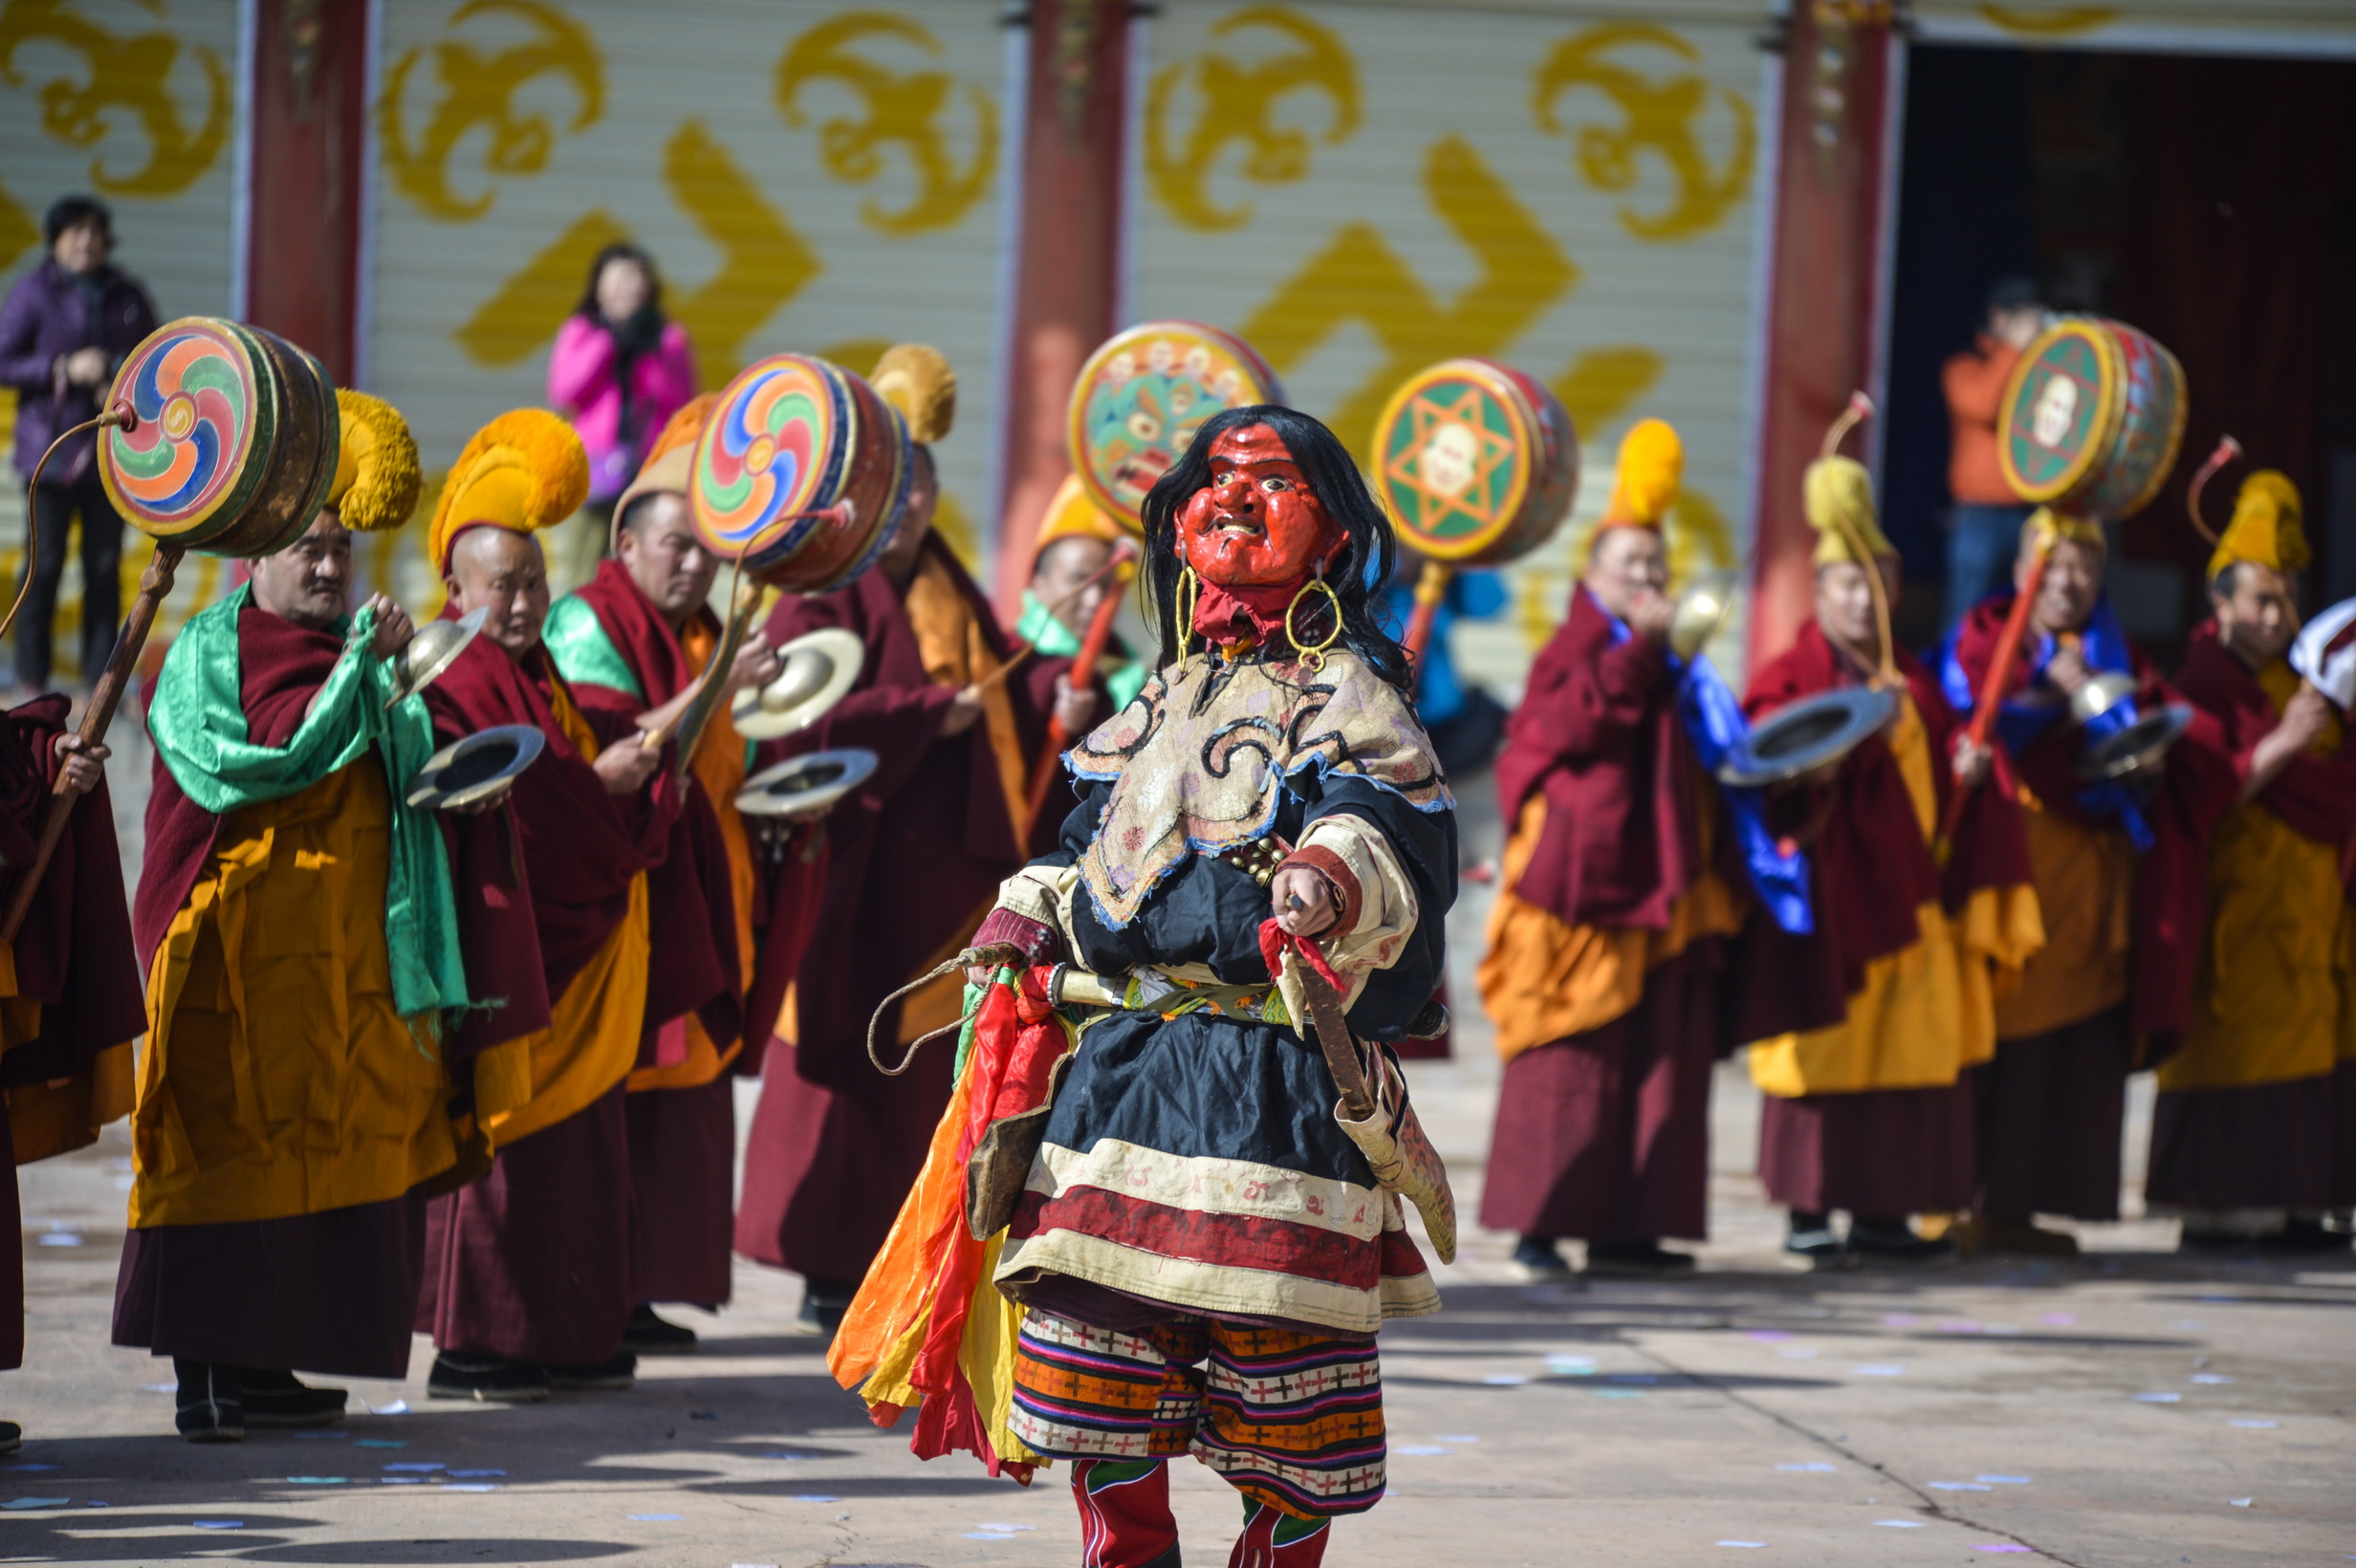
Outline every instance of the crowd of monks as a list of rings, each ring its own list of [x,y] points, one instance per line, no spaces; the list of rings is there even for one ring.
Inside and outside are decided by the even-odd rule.
[[[1741,708],[1753,721],[1833,688],[1878,686],[1897,695],[1894,718],[1839,758],[1766,788],[1722,789],[1699,765],[1713,671],[1673,654],[1662,519],[1677,489],[1681,448],[1666,425],[1633,429],[1564,622],[1537,659],[1496,771],[1508,838],[1478,982],[1506,1062],[1480,1218],[1520,1237],[1515,1258],[1532,1277],[1567,1272],[1558,1242],[1582,1239],[1589,1273],[1657,1274],[1693,1266],[1664,1239],[1705,1237],[1709,1094],[1714,1059],[1741,1049],[1762,1097],[1759,1178],[1791,1217],[1785,1259],[1800,1269],[1940,1261],[1974,1252],[2069,1253],[2074,1238],[2034,1220],[2119,1218],[2127,1081],[2156,1065],[2158,1097],[2144,1189],[2149,1211],[2181,1215],[2184,1247],[2346,1251],[2356,1181],[2356,760],[2345,711],[2289,667],[2306,545],[2297,491],[2279,471],[2251,474],[2207,570],[2210,607],[2172,683],[2125,637],[2105,591],[2106,534],[2097,522],[2040,510],[2025,530],[2015,588],[1976,605],[1929,664],[1894,645],[1888,626],[1901,575],[1861,464],[1827,455],[1806,472],[1805,510],[1816,534],[1814,613],[1789,648],[1753,669]],[[2172,704],[2186,708],[2182,738],[2119,777],[2089,776],[2088,748]],[[2008,685],[1992,694],[1988,679],[2020,584],[2035,582],[2025,636]],[[1982,745],[1969,724],[1981,702],[1998,705]]]
[[[818,627],[847,628],[867,651],[850,694],[789,740],[748,742],[721,705],[682,757],[677,721],[726,636],[709,602],[722,563],[690,523],[688,468],[709,398],[675,416],[615,509],[608,552],[586,586],[553,602],[537,532],[578,512],[588,476],[580,441],[553,414],[511,412],[474,435],[440,490],[425,540],[453,620],[481,612],[482,632],[421,691],[399,669],[417,628],[384,598],[354,606],[354,536],[405,524],[418,501],[415,446],[388,405],[345,392],[337,489],[309,530],[177,635],[145,699],[155,755],[142,875],[125,899],[100,764],[51,696],[0,724],[0,858],[21,866],[52,795],[80,797],[21,936],[0,953],[0,1078],[17,1164],[82,1146],[128,1112],[134,1173],[112,1334],[175,1362],[179,1431],[199,1442],[338,1418],[346,1394],[294,1374],[405,1378],[414,1332],[431,1334],[433,1397],[513,1402],[631,1383],[637,1356],[692,1351],[696,1336],[656,1307],[728,1300],[731,1252],[804,1277],[803,1328],[833,1332],[918,1175],[952,1085],[946,1048],[887,1078],[874,1064],[958,1018],[961,975],[894,995],[965,947],[1007,878],[1052,844],[1069,787],[1033,812],[1027,785],[1051,727],[1074,736],[1134,695],[1147,671],[1117,649],[1075,690],[1071,660],[1114,569],[1115,528],[1068,486],[1040,534],[1031,594],[1012,637],[931,523],[937,486],[920,443],[906,508],[872,569],[835,593],[783,597],[716,679],[731,693],[775,678],[780,646]],[[1833,456],[1809,470],[1816,615],[1738,702],[1752,718],[1846,685],[1894,690],[1896,718],[1836,762],[1772,789],[1724,790],[1700,764],[1714,671],[1672,653],[1664,533],[1683,457],[1674,431],[1651,420],[1632,430],[1565,621],[1537,660],[1495,775],[1509,832],[1478,983],[1506,1067],[1480,1213],[1533,1276],[1566,1272],[1560,1240],[1582,1240],[1589,1272],[1672,1273],[1706,1230],[1708,1101],[1714,1062],[1741,1047],[1765,1101],[1759,1170],[1803,1268],[2071,1245],[2034,1217],[2117,1218],[2126,1080],[2156,1062],[2161,1088],[2146,1196],[2185,1216],[2187,1244],[2347,1245],[2331,1224],[2356,1202],[2356,924],[2348,916],[2356,770],[2345,715],[2288,669],[2304,540],[2296,492],[2276,473],[2251,478],[2210,571],[2213,608],[2172,685],[2126,641],[2105,596],[2102,530],[2040,512],[2023,550],[2045,553],[2018,672],[1984,746],[1967,731],[2011,599],[1981,604],[1931,664],[1890,644],[1898,572],[1861,466]],[[2190,733],[2141,773],[2089,782],[2069,696],[2102,675],[2127,677],[2133,705],[2190,704]],[[750,773],[794,751],[871,750],[873,778],[828,810],[748,817],[736,802]],[[537,730],[541,753],[505,788],[467,801],[411,784],[438,747],[501,725]],[[734,1078],[761,1078],[736,1202]],[[10,1311],[5,1365],[20,1364],[22,1311]]]

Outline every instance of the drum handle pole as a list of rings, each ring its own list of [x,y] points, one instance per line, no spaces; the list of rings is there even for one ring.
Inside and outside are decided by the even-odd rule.
[[[1429,642],[1438,610],[1454,573],[1454,568],[1436,560],[1427,560],[1420,573],[1414,594],[1414,606],[1402,644],[1419,683],[1423,655]]]
[[[2236,438],[2229,434],[2221,437],[2216,447],[2188,483],[2187,505],[2190,519],[2204,540],[2213,545],[2219,541],[2219,535],[2207,525],[2202,515],[2201,499],[2207,484],[2226,465],[2241,456],[2243,449]]]
[[[1096,665],[1111,635],[1112,627],[1124,595],[1118,586],[1101,598],[1065,678],[1071,690],[1084,689],[1093,682]],[[1025,839],[1036,822],[1055,775],[1060,756],[1071,736],[1067,734],[1059,718],[1051,713],[1045,741],[1031,776],[1024,815]],[[1135,553],[1125,541],[1116,547],[1103,571],[1116,573],[1124,562],[1134,558]]]
[[[2008,690],[2031,610],[2051,555],[2049,546],[2038,550],[2031,557],[1980,689],[1974,695],[1974,712],[1967,733],[1974,746],[1987,749],[2004,693]],[[1948,858],[1971,793],[1958,782],[1952,790],[1934,845],[1935,857],[1943,866]]]
[[[85,748],[101,740],[111,725],[122,694],[163,602],[171,591],[176,570],[185,554],[184,546],[159,541],[143,574],[139,593],[104,670],[96,684],[78,735]],[[13,943],[29,914],[43,877],[63,836],[77,796],[66,786],[62,767],[43,821],[34,859],[16,889],[0,928],[0,943]]]
[[[27,553],[23,579],[4,620],[0,618],[0,637],[6,636],[25,602],[37,569],[38,555],[37,490],[48,462],[67,441],[81,433],[99,427],[112,427],[134,431],[142,421],[128,400],[117,400],[101,414],[71,427],[55,438],[37,461],[28,483],[26,511]]]

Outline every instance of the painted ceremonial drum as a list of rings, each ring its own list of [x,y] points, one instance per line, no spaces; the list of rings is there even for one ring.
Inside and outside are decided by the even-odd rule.
[[[1203,422],[1231,407],[1283,402],[1283,393],[1274,372],[1245,339],[1218,328],[1180,319],[1141,323],[1114,335],[1090,355],[1075,384],[1067,417],[1067,441],[1072,468],[1092,501],[1128,530],[1142,530],[1141,504],[1155,481],[1184,454]]]
[[[2025,501],[2077,515],[2122,518],[2141,511],[2157,492],[2173,467],[2189,407],[2185,377],[2176,358],[2149,337],[2121,322],[2094,316],[2068,316],[2054,322],[2027,347],[2008,381],[1998,424],[2000,464],[2006,483]]]
[[[98,446],[100,482],[125,520],[157,540],[215,555],[254,557],[281,549],[308,528],[333,485],[341,425],[331,382],[317,360],[272,333],[221,318],[191,316],[163,325],[132,350],[115,380],[108,399],[127,401],[141,417],[138,428],[103,430]]]
[[[1567,412],[1552,390],[1512,366],[1487,359],[1464,358],[1442,361],[1412,376],[1393,393],[1377,423],[1373,442],[1379,493],[1404,542],[1428,558],[1462,568],[1503,565],[1531,553],[1554,535],[1571,511],[1581,468],[1577,438]]]
[[[905,508],[912,471],[912,447],[904,418],[862,378],[813,355],[780,354],[751,364],[728,385],[697,442],[689,490],[692,524],[707,545],[726,559],[741,559],[746,574],[765,584],[799,594],[826,593],[857,577],[878,558]]]

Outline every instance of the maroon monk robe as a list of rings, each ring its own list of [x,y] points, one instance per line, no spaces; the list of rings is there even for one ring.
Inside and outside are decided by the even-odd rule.
[[[2146,1200],[2188,1209],[2280,1209],[2320,1211],[2351,1202],[2334,1177],[2335,1164],[2356,1164],[2356,1108],[2342,1091],[2351,1070],[2345,1065],[2322,1078],[2236,1087],[2160,1092],[2155,1100]],[[2219,723],[2237,773],[2247,778],[2258,745],[2276,728],[2280,716],[2254,673],[2220,642],[2213,619],[2195,627],[2176,684],[2186,698]],[[2356,727],[2344,727],[2343,746],[2329,756],[2301,751],[2254,800],[2293,830],[2319,842],[2356,847]]]
[[[2001,1222],[2024,1222],[2035,1212],[2103,1222],[2117,1218],[2126,1078],[2167,1053],[2190,1021],[2197,950],[2206,929],[2206,840],[2238,790],[2216,721],[2196,711],[2193,730],[2172,749],[2143,810],[2156,841],[2135,859],[2127,1001],[2123,1005],[2037,1035],[1999,1038],[1996,1059],[1974,1069],[1981,1211]],[[2069,820],[2112,833],[2124,830],[2079,805],[2076,765],[2085,739],[2062,716],[2048,726],[2013,762],[2020,782],[2044,808]],[[2007,594],[1975,606],[1957,632],[1956,656],[1977,693],[1991,664],[2014,599]],[[2140,650],[2129,649],[2139,711],[2177,698]],[[2038,675],[2022,658],[2007,698],[2018,694]]]
[[[430,1205],[424,1288],[406,1297],[418,1331],[430,1333],[439,1348],[557,1365],[595,1365],[617,1354],[632,1304],[629,1163],[620,1082],[583,1111],[500,1148],[488,1175]],[[681,800],[667,768],[632,798],[616,798],[565,734],[550,697],[559,678],[540,648],[517,662],[490,640],[478,637],[426,692],[439,737],[446,741],[501,724],[530,724],[543,730],[545,751],[515,781],[508,800],[521,853],[519,890],[531,908],[540,954],[542,990],[553,1002],[595,956],[628,911],[630,882],[663,856]]]
[[[952,1085],[952,1053],[938,1042],[919,1052],[905,1076],[885,1078],[868,1061],[868,1020],[888,994],[957,948],[1026,855],[1014,839],[984,719],[954,737],[940,732],[956,689],[928,680],[900,586],[873,570],[846,588],[821,597],[784,599],[768,625],[773,645],[825,625],[850,628],[869,650],[857,686],[816,729],[793,739],[795,751],[860,746],[879,754],[878,772],[826,817],[825,882],[814,931],[797,971],[796,1045],[773,1044],[749,1141],[734,1244],[747,1256],[846,1291],[863,1275],[918,1172]],[[988,603],[936,534],[923,548],[949,570],[991,649],[1002,658],[1008,649]],[[1021,736],[1034,756],[1045,729],[1017,675],[1008,677]],[[878,1039],[897,1039],[897,1008],[881,1018]]]
[[[158,1227],[126,1231],[113,1320],[113,1342],[172,1357],[247,1368],[399,1379],[408,1375],[411,1312],[422,1271],[425,1198],[416,1194],[305,1215],[257,1221]],[[286,745],[344,648],[340,633],[309,630],[249,602],[239,615],[240,698],[251,741],[267,746]],[[159,753],[153,766],[142,876],[133,902],[133,929],[142,972],[198,879],[212,849],[221,820],[185,797]]]
[[[1609,1244],[1706,1236],[1709,1084],[1719,1039],[1717,993],[1723,944],[1707,936],[1648,971],[1638,1006],[1601,1028],[1522,1052],[1505,1066],[1479,1219],[1484,1226],[1539,1237],[1570,1237]],[[1533,664],[1523,702],[1511,718],[1495,775],[1509,833],[1529,798],[1542,793],[1548,811],[1536,851],[1515,892],[1570,924],[1668,929],[1675,903],[1704,872],[1700,813],[1713,808],[1675,708],[1676,682],[1662,645],[1633,635],[1616,643],[1610,614],[1582,586],[1574,589],[1568,617]]]
[[[1815,931],[1803,937],[1783,931],[1762,908],[1754,908],[1741,938],[1737,971],[1749,991],[1737,1007],[1751,1039],[1827,1026],[1807,1016],[1803,999],[1833,986],[1844,999],[1864,987],[1867,966],[1919,941],[1918,907],[1934,899],[1958,916],[1975,890],[2026,884],[2032,879],[2020,809],[2001,775],[1971,795],[1943,874],[1927,843],[1902,772],[1885,738],[1877,734],[1848,752],[1830,786],[1792,790],[1774,802],[1776,816],[1822,824],[1808,844]],[[1952,1086],[1763,1097],[1759,1171],[1771,1199],[1807,1214],[1841,1209],[1875,1219],[1968,1209],[1974,1197],[1973,1086],[1961,1080]],[[1872,674],[1835,648],[1813,619],[1801,626],[1793,647],[1754,673],[1744,708],[1755,721],[1817,692],[1864,684]],[[1924,727],[1941,820],[1954,787],[1949,761],[1959,723],[1930,670],[1902,649],[1893,660]]]
[[[146,1025],[107,786],[102,780],[76,808],[11,950],[18,999],[41,1005],[39,1034],[13,1045],[0,1060],[0,1091],[24,1089],[88,1075],[99,1054],[136,1038]],[[0,862],[18,868],[30,865],[58,770],[54,745],[64,729],[70,702],[53,693],[16,707],[0,723]],[[0,1154],[9,1169],[5,1217],[11,1237],[22,1237],[14,1166],[88,1144],[94,1135],[85,1127],[38,1126],[36,1140],[13,1137],[12,1117],[0,1117]],[[0,1370],[21,1366],[24,1339],[22,1245],[11,1243],[0,1277]],[[20,873],[0,876],[0,903],[14,898]]]
[[[722,1074],[701,1086],[635,1090],[626,1099],[632,1177],[636,1295],[641,1302],[687,1302],[714,1310],[730,1296],[735,1134],[732,1077],[758,1070],[760,1051],[741,1052]],[[697,1010],[709,1035],[723,1052],[743,1034],[737,926],[727,850],[715,812],[723,808],[690,773],[687,800],[663,864],[649,878],[659,906],[701,909],[716,954],[724,958],[720,991],[698,999],[681,992],[675,966],[651,983],[640,1065],[654,1066],[665,1031],[688,1011]],[[619,559],[607,558],[578,595],[640,681],[644,696],[585,681],[572,687],[585,711],[623,725],[673,699],[701,674],[671,628]],[[716,643],[723,628],[709,606],[697,606],[696,619]],[[754,918],[756,951],[768,899],[756,877]]]

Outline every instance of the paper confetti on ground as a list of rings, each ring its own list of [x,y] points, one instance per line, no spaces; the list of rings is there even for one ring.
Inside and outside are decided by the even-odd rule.
[[[683,1521],[684,1515],[676,1514],[661,1513],[663,1514],[634,1514],[627,1516],[630,1520],[640,1522]]]
[[[2192,1374],[2187,1379],[2190,1383],[2208,1385],[2230,1384],[2236,1381],[2232,1376],[2202,1372]]]
[[[66,1505],[71,1499],[63,1497],[52,1498],[33,1496],[17,1497],[0,1505],[0,1507],[11,1510],[43,1509]]]
[[[2173,1404],[2182,1402],[2182,1395],[2175,1392],[2146,1392],[2133,1395],[2133,1402],[2154,1404]]]
[[[1835,1472],[1836,1468],[1832,1463],[1818,1461],[1778,1463],[1775,1468],[1780,1471],[1806,1472]]]
[[[1722,1539],[1714,1543],[1719,1547],[1748,1549],[1759,1549],[1765,1546],[1765,1542],[1733,1539]]]
[[[1878,1527],[1908,1529],[1917,1529],[1926,1527],[1923,1521],[1897,1519],[1885,1519],[1874,1522]]]
[[[243,1520],[214,1520],[199,1519],[191,1522],[195,1528],[217,1530],[239,1530],[245,1528]]]
[[[1905,1366],[1891,1363],[1865,1363],[1852,1368],[1852,1376],[1889,1377],[1896,1377],[1905,1375]]]
[[[1974,1482],[1934,1481],[1928,1483],[1931,1490],[1949,1492],[1988,1492],[1994,1490],[1990,1485]]]
[[[1997,1474],[1980,1474],[1975,1479],[1980,1482],[1997,1485],[2032,1485],[2032,1478],[2024,1475]]]
[[[341,1485],[348,1484],[348,1478],[339,1476],[287,1476],[288,1484],[319,1486]]]
[[[1447,1448],[1431,1445],[1399,1445],[1390,1448],[1389,1452],[1399,1455],[1422,1457],[1445,1455],[1452,1451]]]
[[[2032,1551],[2030,1547],[2016,1543],[1991,1543],[1973,1546],[1970,1550],[1986,1553],[2002,1554],[2026,1554]]]
[[[2229,1425],[2236,1427],[2249,1429],[2273,1429],[2279,1427],[2280,1423],[2274,1420],[2235,1418],[2229,1421]]]

